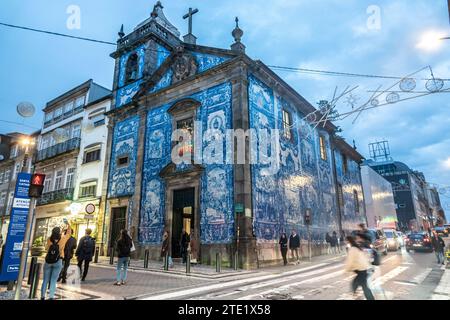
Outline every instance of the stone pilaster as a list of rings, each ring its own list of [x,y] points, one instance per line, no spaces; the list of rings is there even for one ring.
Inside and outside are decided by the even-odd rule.
[[[237,164],[237,144],[233,145],[235,154],[234,161],[234,196],[235,204],[242,204],[244,208],[244,213],[235,213],[236,221],[236,244],[238,251],[238,257],[239,267],[245,269],[253,269],[257,267],[256,239],[253,233],[252,221],[253,219],[250,157],[250,140],[246,136],[245,143],[245,164]],[[233,129],[241,129],[245,131],[249,129],[248,85],[247,74],[247,70],[244,63],[241,63],[238,75],[232,79],[232,97],[233,119]]]
[[[140,121],[139,122],[138,146],[136,166],[135,189],[134,194],[130,200],[129,205],[132,205],[131,212],[131,225],[126,225],[134,242],[136,247],[136,258],[144,255],[142,248],[138,245],[139,219],[141,200],[141,196],[143,176],[143,169],[145,153],[145,144],[146,122],[146,118],[147,112],[141,109],[138,113]]]

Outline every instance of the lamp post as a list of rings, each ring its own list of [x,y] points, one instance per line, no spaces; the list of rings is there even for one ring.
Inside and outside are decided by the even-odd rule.
[[[21,294],[22,283],[25,270],[26,266],[27,258],[29,248],[31,233],[32,225],[33,227],[34,214],[36,203],[36,198],[32,197],[30,201],[29,209],[22,250],[17,282],[15,293],[15,300],[20,300]],[[30,137],[26,137],[20,142],[21,146],[25,147],[25,152],[21,172],[32,173],[31,165],[28,167],[29,151],[30,147],[35,144]]]

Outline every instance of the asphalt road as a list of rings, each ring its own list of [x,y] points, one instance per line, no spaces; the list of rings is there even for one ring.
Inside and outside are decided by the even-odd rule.
[[[343,265],[345,257],[341,256],[330,260],[312,264],[284,272],[267,272],[253,277],[230,281],[219,284],[210,284],[189,289],[147,297],[147,299],[173,299],[206,300],[283,300],[289,299],[300,300],[360,300],[364,299],[361,288],[355,298],[350,292],[350,284],[354,274],[343,272]],[[390,253],[382,259],[382,263],[374,277],[376,283],[374,292],[377,299],[396,300],[422,300],[441,299],[450,300],[450,291],[438,294],[435,292],[444,276],[444,266],[437,264],[434,253],[407,252],[403,250]]]

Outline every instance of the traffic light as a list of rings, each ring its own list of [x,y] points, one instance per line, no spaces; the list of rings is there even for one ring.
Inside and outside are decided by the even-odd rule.
[[[33,198],[37,198],[41,197],[44,188],[45,174],[33,174],[31,180],[31,182],[29,190],[29,196]]]

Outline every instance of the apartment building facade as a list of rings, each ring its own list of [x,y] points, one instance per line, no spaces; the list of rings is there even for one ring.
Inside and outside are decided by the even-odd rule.
[[[92,170],[78,170],[84,165],[95,161],[98,165],[99,157],[95,148],[94,142],[86,144],[84,140],[92,140],[92,136],[98,135],[98,144],[104,143],[99,127],[106,127],[105,122],[101,119],[103,114],[107,109],[109,90],[93,82],[93,80],[89,80],[47,103],[44,109],[44,122],[38,141],[38,147],[34,159],[35,171],[46,174],[45,186],[42,197],[37,201],[36,214],[36,222],[34,226],[34,238],[42,237],[46,238],[54,227],[63,225],[63,219],[68,219],[72,224],[75,230],[75,237],[83,233],[88,224],[86,220],[79,218],[84,209],[78,199],[84,196],[97,196],[85,188],[81,191],[76,189],[89,187],[79,183],[78,176],[87,181],[85,171],[91,174],[95,172],[91,179],[98,179],[98,174],[103,173],[102,169]],[[96,153],[88,153],[93,150]]]

